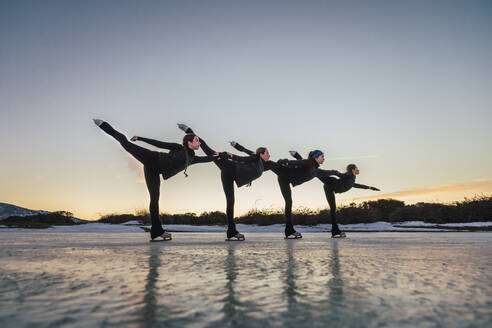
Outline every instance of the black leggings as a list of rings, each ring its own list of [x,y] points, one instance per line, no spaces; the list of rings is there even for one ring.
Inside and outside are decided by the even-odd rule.
[[[285,235],[287,236],[295,232],[293,225],[292,218],[292,196],[290,184],[288,176],[281,174],[277,176],[281,192],[283,197],[285,201]]]
[[[338,186],[339,182],[339,180],[335,178],[331,177],[323,180],[324,184],[324,189],[327,200],[330,207],[330,212],[332,228],[332,232],[336,232],[340,230],[339,229],[336,220],[336,205],[335,194],[334,189]]]
[[[238,233],[234,221],[234,205],[235,201],[234,188],[234,180],[235,164],[228,160],[222,160],[218,159],[213,161],[221,171],[221,180],[226,199],[226,212],[228,224],[227,237],[229,238],[233,236]],[[208,146],[203,139],[200,139],[201,143],[201,148],[208,156],[212,156],[216,152]]]
[[[152,239],[160,235],[164,232],[159,217],[160,179],[158,165],[159,167],[159,157],[158,152],[149,150],[129,142],[125,136],[113,128],[106,122],[101,124],[100,128],[113,137],[122,145],[122,147],[136,159],[144,165],[144,172],[146,184],[150,195],[150,202],[149,209],[152,225],[150,233]]]

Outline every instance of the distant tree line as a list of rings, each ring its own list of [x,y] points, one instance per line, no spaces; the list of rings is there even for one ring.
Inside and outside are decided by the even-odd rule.
[[[492,195],[482,195],[449,204],[431,203],[422,202],[406,206],[403,201],[391,199],[382,199],[374,201],[368,201],[358,204],[353,203],[337,208],[337,221],[341,224],[369,223],[383,221],[395,223],[406,221],[422,221],[435,224],[454,223],[463,223],[481,221],[492,221]],[[73,213],[61,211],[45,214],[38,214],[30,216],[12,216],[1,221],[0,225],[15,228],[47,228],[53,225],[70,225],[83,224],[87,222],[76,222],[72,221]],[[164,225],[176,224],[187,225],[226,225],[226,214],[217,210],[198,214],[193,213],[177,214],[160,213],[160,219]],[[258,210],[254,209],[236,219],[237,223],[262,225],[285,224],[283,210]],[[308,208],[299,208],[293,212],[294,223],[298,225],[313,225],[330,223],[330,216],[328,208],[316,211]],[[103,223],[118,224],[134,221],[144,225],[151,225],[150,217],[147,211],[138,211],[134,214],[110,214],[102,216],[97,222]]]
[[[406,206],[403,201],[391,199],[381,199],[374,201],[368,201],[358,204],[353,203],[337,208],[337,221],[341,224],[371,223],[381,221],[391,222],[416,221],[439,224],[448,223],[461,223],[481,221],[492,221],[492,195],[482,195],[449,204],[431,203],[422,202]],[[193,225],[226,225],[226,214],[217,210],[198,215],[194,213],[176,214],[160,213],[160,219],[164,225],[174,224]],[[235,219],[236,223],[264,225],[279,224],[285,223],[284,215],[282,210],[253,210]],[[294,211],[293,216],[295,224],[302,225],[313,225],[330,223],[329,208],[315,211],[308,208],[301,208]],[[150,218],[147,212],[140,211],[134,214],[110,214],[102,216],[97,222],[118,224],[130,221],[137,221],[146,225],[150,225]]]

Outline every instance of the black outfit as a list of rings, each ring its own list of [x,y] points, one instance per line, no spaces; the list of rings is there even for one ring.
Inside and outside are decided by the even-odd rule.
[[[330,212],[332,227],[332,235],[340,233],[339,227],[336,222],[336,208],[335,193],[342,193],[347,191],[351,189],[352,187],[362,189],[371,189],[371,187],[364,185],[355,183],[356,176],[351,172],[344,173],[333,174],[338,176],[340,178],[328,177],[318,177],[323,182],[324,186],[323,186],[328,203],[330,207]]]
[[[251,183],[254,180],[261,176],[264,171],[269,170],[276,166],[276,163],[269,161],[265,161],[259,156],[250,151],[247,157],[233,155],[232,159],[225,153],[220,153],[219,158],[214,160],[214,163],[218,166],[221,171],[221,180],[226,199],[226,212],[228,223],[227,238],[231,238],[238,233],[234,221],[234,205],[235,201],[234,190],[234,180],[238,187]],[[216,152],[208,146],[204,140],[200,138],[202,150],[211,158]],[[188,128],[185,132],[189,133],[193,133],[192,129]]]
[[[294,233],[295,231],[292,220],[292,194],[290,184],[296,186],[308,181],[319,175],[322,176],[329,176],[331,171],[325,171],[325,173],[318,173],[318,169],[319,165],[314,158],[304,160],[281,160],[276,163],[272,161],[272,163],[277,164],[271,169],[278,177],[278,181],[283,198],[285,202],[285,216],[286,222],[285,231],[285,235],[288,236]],[[241,151],[248,152],[252,152],[237,144],[236,144],[235,148]]]
[[[290,184],[296,186],[308,181],[315,177],[315,173],[319,165],[314,159],[290,161],[285,162],[286,167],[277,174],[281,192],[285,202],[285,220],[286,218],[285,235],[287,236],[295,232],[292,220],[292,196]]]
[[[152,239],[159,236],[165,231],[162,227],[159,217],[160,173],[165,181],[186,168],[186,159],[185,150],[188,155],[188,165],[213,161],[212,157],[195,156],[194,151],[177,143],[170,143],[139,137],[138,140],[146,142],[154,146],[165,149],[169,149],[170,153],[159,152],[150,150],[131,143],[124,135],[117,131],[106,122],[103,122],[100,126],[101,129],[116,139],[123,147],[128,152],[135,158],[144,165],[144,172],[146,184],[150,195],[150,203],[149,208],[152,225],[150,233]]]
[[[330,207],[330,213],[332,225],[332,235],[340,233],[339,227],[336,222],[336,208],[335,193],[342,193],[347,191],[351,189],[352,187],[362,189],[373,189],[369,186],[355,183],[356,176],[351,172],[341,173],[335,170],[326,170],[318,169],[317,176],[324,184],[324,189],[327,200]],[[303,159],[297,152],[291,156],[297,159]],[[330,176],[333,175],[340,177],[338,179]]]

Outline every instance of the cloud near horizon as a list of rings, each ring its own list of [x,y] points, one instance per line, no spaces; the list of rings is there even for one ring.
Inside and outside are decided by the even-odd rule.
[[[483,180],[485,181],[480,181],[448,185],[425,188],[422,188],[386,193],[368,197],[359,197],[351,199],[354,201],[362,201],[378,199],[393,198],[399,199],[400,198],[408,198],[428,195],[433,194],[460,192],[471,192],[475,191],[478,193],[482,192],[485,190],[492,191],[492,180]]]

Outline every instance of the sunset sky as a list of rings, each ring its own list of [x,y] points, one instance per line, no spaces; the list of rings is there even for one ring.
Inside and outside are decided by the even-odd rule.
[[[2,148],[0,172],[0,201],[33,209],[66,210],[83,219],[98,219],[101,214],[134,212],[148,207],[148,196],[141,165],[129,156],[120,145],[93,125],[92,118],[105,119],[129,138],[134,135],[179,143],[183,135],[175,123],[187,123],[217,151],[233,151],[227,142],[233,139],[252,149],[266,145],[274,160],[288,157],[288,150],[295,149],[305,156],[311,149],[323,149],[327,159],[321,168],[343,170],[348,163],[356,163],[361,171],[356,182],[381,188],[381,192],[355,189],[337,196],[338,204],[390,196],[407,202],[430,201],[448,202],[483,193],[492,195],[492,1],[11,1],[1,0],[0,5],[0,137]],[[161,184],[160,211],[172,213],[226,210],[218,167],[209,163],[190,166],[187,179],[182,172]],[[241,214],[253,208],[277,209],[284,206],[275,174],[267,172],[249,188],[236,189],[236,214]],[[293,189],[294,207],[303,206],[315,209],[327,206],[321,182],[316,179]]]

